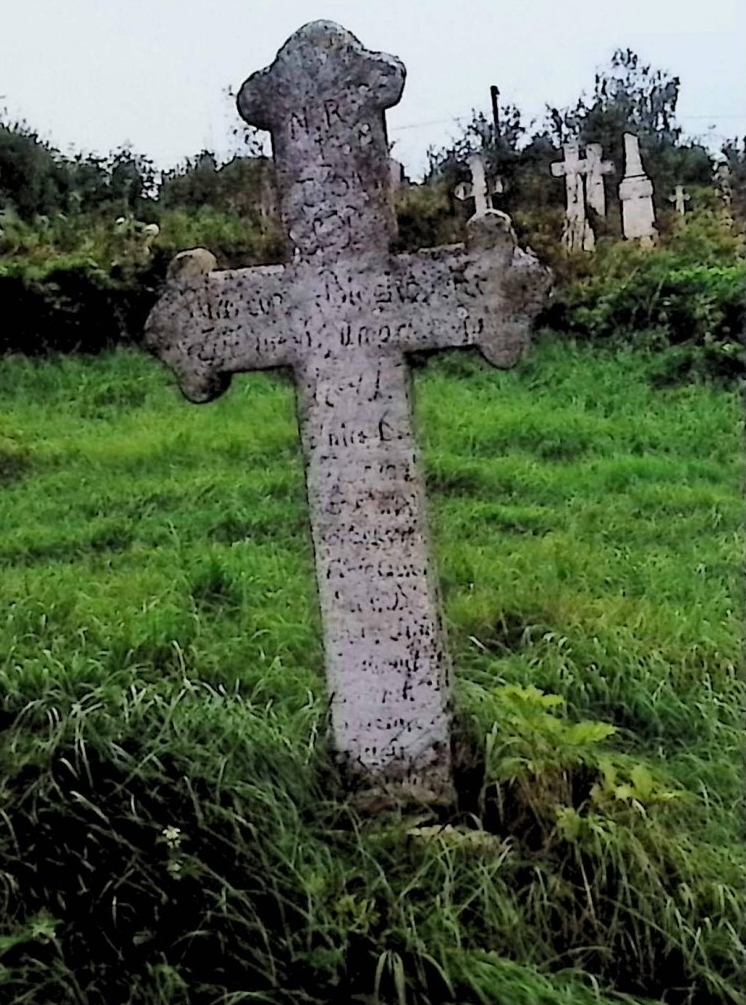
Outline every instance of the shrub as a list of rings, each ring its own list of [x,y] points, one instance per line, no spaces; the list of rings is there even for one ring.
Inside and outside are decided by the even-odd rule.
[[[43,266],[19,261],[0,264],[0,296],[14,324],[5,326],[0,337],[0,352],[18,352],[30,355],[38,355],[50,352],[98,352],[126,339],[141,327],[154,294],[146,275],[134,272],[116,274],[100,267],[95,261],[78,255],[54,256]]]
[[[395,204],[398,228],[398,238],[394,250],[416,251],[421,248],[429,247],[456,242],[463,239],[464,233],[463,223],[453,211],[453,206],[445,186],[432,184],[428,185],[416,185],[402,188],[395,194]]]
[[[527,866],[522,914],[536,936],[556,952],[559,961],[597,973],[614,974],[617,986],[636,994],[655,993],[689,1001],[709,1001],[736,995],[739,969],[746,959],[739,929],[743,898],[737,878],[743,865],[741,855],[701,842],[696,849],[680,839],[680,824],[697,799],[667,778],[660,767],[605,746],[617,729],[601,721],[569,721],[562,697],[512,685],[486,689],[470,684],[464,689],[465,705],[485,767],[476,809],[486,833],[498,833],[517,843]],[[718,960],[715,973],[704,960]],[[687,921],[680,908],[686,897]]]
[[[570,266],[543,319],[548,326],[584,338],[602,341],[620,338],[638,342],[652,331],[658,348],[677,347],[668,371],[670,376],[689,374],[743,377],[746,354],[743,341],[746,274],[743,238],[722,213],[706,208],[676,222],[661,246],[649,250],[633,243],[600,241],[595,256],[569,262]]]
[[[236,268],[250,265],[275,263],[281,260],[283,250],[281,233],[276,226],[268,227],[263,231],[250,219],[204,205],[195,210],[180,209],[164,210],[157,216],[161,230],[156,245],[169,259],[179,252],[189,248],[202,247],[208,248],[217,258],[219,267]]]
[[[99,352],[123,341],[138,340],[149,310],[157,298],[170,258],[185,249],[203,245],[213,251],[220,267],[232,267],[278,260],[282,248],[277,232],[271,228],[262,233],[248,220],[204,206],[195,211],[157,209],[154,205],[148,215],[160,225],[160,233],[149,252],[134,229],[117,229],[113,220],[105,215],[37,217],[32,224],[10,214],[4,218],[0,232],[0,294],[14,325],[7,325],[0,336],[0,353],[15,352],[36,355],[52,352]]]

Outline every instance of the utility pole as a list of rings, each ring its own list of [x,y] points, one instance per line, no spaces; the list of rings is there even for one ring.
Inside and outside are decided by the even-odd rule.
[[[498,100],[500,92],[498,87],[495,85],[491,85],[490,89],[492,108],[494,131],[494,136],[496,140],[500,135],[499,110]]]

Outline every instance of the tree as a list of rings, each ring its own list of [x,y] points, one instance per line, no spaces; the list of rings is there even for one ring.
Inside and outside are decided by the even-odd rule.
[[[521,112],[516,106],[508,104],[502,108],[499,133],[495,129],[494,122],[483,113],[472,109],[471,118],[461,134],[450,146],[437,149],[431,147],[427,152],[428,166],[425,179],[427,183],[439,182],[451,189],[460,181],[468,180],[469,175],[467,162],[470,155],[478,153],[484,156],[488,174],[494,177],[500,175],[508,185],[513,177],[520,159],[518,149],[520,141],[526,131],[522,121]]]
[[[207,205],[217,210],[253,221],[262,232],[272,225],[272,221],[278,214],[273,162],[265,157],[235,157],[220,167],[211,151],[203,151],[194,158],[188,159],[179,167],[163,174],[159,192],[159,202],[165,208],[193,208]]]
[[[609,68],[596,73],[592,98],[588,99],[582,94],[573,108],[561,110],[547,106],[547,127],[558,145],[576,138],[582,142],[600,142],[610,145],[619,133],[629,130],[663,144],[676,145],[682,131],[676,123],[676,110],[681,79],[641,63],[639,57],[630,49],[614,51]]]
[[[109,178],[109,200],[119,206],[124,214],[132,212],[136,214],[143,201],[150,199],[155,194],[156,184],[156,170],[153,161],[146,156],[135,152],[128,146],[123,146],[111,154],[107,163]]]
[[[60,164],[59,155],[32,130],[25,122],[0,123],[0,207],[14,210],[22,219],[30,220],[39,215],[51,214],[64,208],[65,176]]]
[[[696,142],[681,143],[681,129],[676,120],[680,78],[646,64],[630,49],[614,51],[609,68],[596,73],[592,97],[581,96],[572,108],[564,109],[548,106],[543,133],[558,146],[571,141],[602,144],[605,153],[617,164],[619,178],[623,169],[623,133],[632,132],[639,136],[645,169],[653,181],[658,212],[668,209],[668,196],[676,184],[707,185],[710,181],[712,166],[708,151]]]

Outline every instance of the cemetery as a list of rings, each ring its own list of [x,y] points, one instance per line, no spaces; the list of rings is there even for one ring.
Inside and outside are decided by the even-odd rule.
[[[234,101],[247,149],[222,163],[209,150],[166,172],[127,147],[102,158],[62,155],[25,123],[0,122],[0,435],[0,1005],[237,1005],[241,1002],[394,1005],[738,1005],[745,1001],[743,409],[746,260],[746,141],[728,141],[718,153],[685,139],[675,123],[678,83],[620,49],[592,94],[529,129],[513,106],[473,118],[450,147],[429,151],[426,177],[411,181],[391,146],[386,116],[406,96],[404,64],[331,21],[312,21],[290,34],[268,66],[247,67]]]

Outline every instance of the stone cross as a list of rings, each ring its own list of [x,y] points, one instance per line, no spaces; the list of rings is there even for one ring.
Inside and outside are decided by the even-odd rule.
[[[225,391],[233,373],[280,367],[291,368],[295,381],[324,639],[326,670],[336,748],[352,784],[370,792],[403,792],[435,800],[451,798],[449,669],[427,536],[423,479],[414,437],[407,351],[474,345],[497,367],[511,366],[525,349],[529,317],[538,310],[549,282],[546,271],[517,246],[508,218],[498,213],[473,221],[466,244],[392,256],[388,245],[395,235],[384,110],[400,100],[406,71],[395,57],[366,50],[354,36],[335,23],[320,21],[301,27],[283,46],[272,65],[248,78],[239,92],[238,108],[246,122],[271,131],[288,264],[215,272],[215,258],[203,249],[182,253],[171,263],[165,291],[146,322],[145,344],[175,371],[183,393],[194,402],[206,402]]]
[[[551,172],[556,177],[566,177],[566,214],[563,232],[563,244],[568,251],[592,251],[595,246],[595,237],[586,215],[585,194],[583,182],[584,175],[588,173],[590,166],[589,162],[580,156],[579,144],[566,144],[562,146],[564,161],[551,163]]]
[[[604,182],[604,175],[613,174],[615,170],[613,162],[603,159],[603,149],[601,144],[592,143],[585,146],[586,161],[586,197],[587,205],[593,209],[600,217],[605,218],[606,214],[606,198]]]
[[[622,214],[623,234],[626,239],[638,239],[643,244],[652,245],[657,237],[653,199],[653,184],[642,167],[638,137],[631,133],[624,133],[625,159],[625,174],[619,189],[619,196],[622,206]]]
[[[462,201],[471,198],[475,199],[475,211],[474,216],[483,216],[493,209],[491,199],[492,194],[501,194],[504,190],[502,179],[497,177],[490,185],[487,179],[485,164],[482,155],[475,153],[469,157],[468,164],[472,182],[467,183],[463,182],[458,184],[454,190],[455,197]]]
[[[668,197],[669,201],[673,203],[677,213],[684,216],[686,212],[686,203],[691,200],[690,194],[686,192],[683,185],[679,184],[675,188],[674,192]]]

